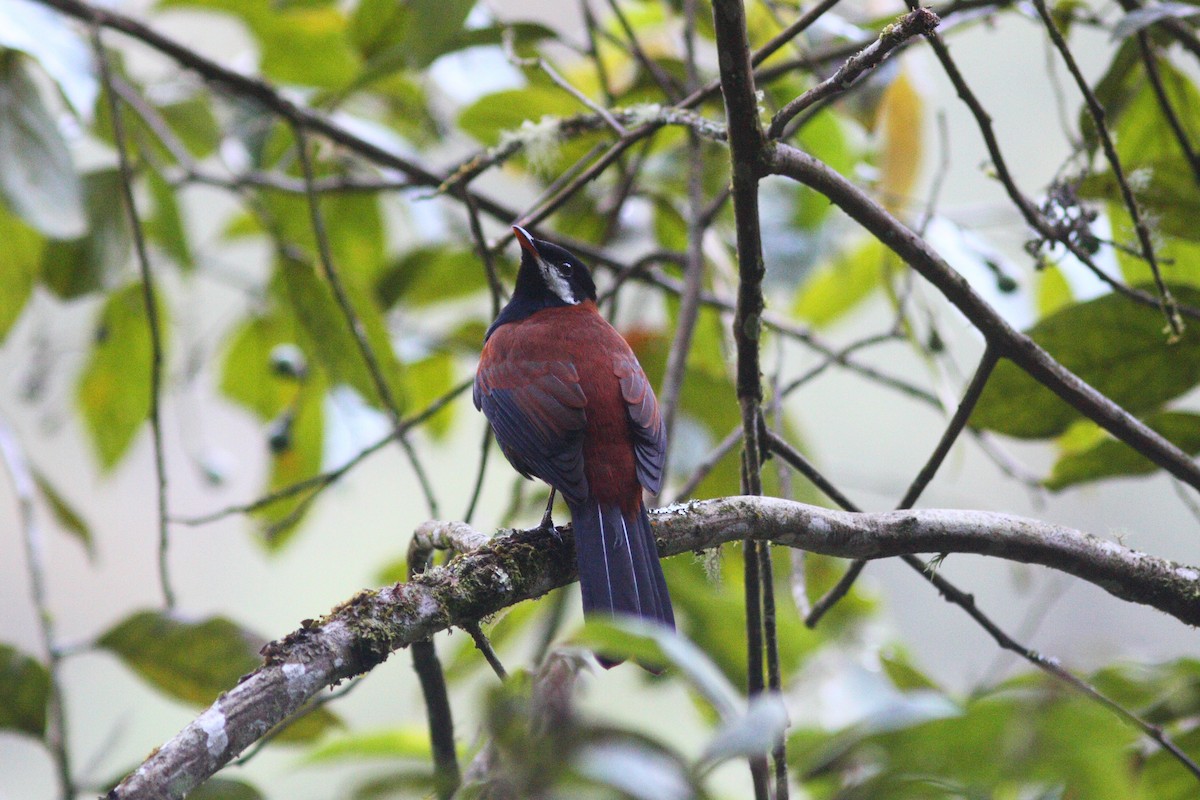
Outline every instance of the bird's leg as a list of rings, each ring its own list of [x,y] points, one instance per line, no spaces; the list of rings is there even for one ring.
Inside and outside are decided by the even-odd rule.
[[[539,529],[548,532],[557,534],[553,523],[552,516],[553,506],[556,494],[556,489],[551,487],[550,493],[545,512],[539,525]]]

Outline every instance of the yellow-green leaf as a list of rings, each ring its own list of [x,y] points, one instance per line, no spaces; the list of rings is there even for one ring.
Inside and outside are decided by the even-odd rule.
[[[50,685],[49,673],[41,663],[8,645],[0,644],[0,731],[11,730],[41,738],[45,732],[47,703],[49,699]]]
[[[1057,491],[1070,486],[1112,477],[1149,474],[1159,469],[1151,461],[1125,444],[1109,436],[1105,436],[1092,446],[1061,455],[1044,482],[1047,487]],[[1200,453],[1200,415],[1182,412],[1163,412],[1147,416],[1145,423],[1191,456]]]
[[[796,316],[818,326],[828,325],[839,319],[854,308],[880,286],[883,276],[896,259],[875,238],[870,239],[841,253],[831,260],[815,267],[800,286],[793,311]]]
[[[44,242],[39,233],[0,205],[0,280],[0,343],[2,343],[13,325],[19,317],[32,293],[39,271]]]
[[[77,401],[102,469],[111,470],[126,452],[149,414],[151,402],[152,344],[141,283],[134,283],[113,292],[103,307],[95,328],[93,350],[77,384]],[[159,319],[161,339],[166,340],[167,323],[160,306]]]
[[[1069,306],[1041,320],[1027,333],[1071,371],[1135,415],[1150,412],[1190,389],[1200,380],[1200,330],[1190,325],[1179,342],[1169,344],[1163,314],[1158,308],[1137,304],[1119,295],[1109,294],[1088,302]],[[972,416],[971,424],[1020,438],[1046,438],[1062,434],[1081,415],[1010,361],[1002,361],[996,368]],[[1185,286],[1171,288],[1180,303],[1194,305],[1200,302],[1200,290]]]

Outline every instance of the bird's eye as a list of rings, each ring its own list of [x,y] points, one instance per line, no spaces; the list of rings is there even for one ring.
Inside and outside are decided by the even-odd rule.
[[[569,277],[573,274],[573,265],[569,262],[563,262],[560,267],[560,271],[564,276]]]

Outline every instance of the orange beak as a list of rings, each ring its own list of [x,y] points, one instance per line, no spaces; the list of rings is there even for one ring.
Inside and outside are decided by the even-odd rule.
[[[521,248],[536,258],[541,258],[534,243],[533,238],[524,228],[515,225],[511,227]]]

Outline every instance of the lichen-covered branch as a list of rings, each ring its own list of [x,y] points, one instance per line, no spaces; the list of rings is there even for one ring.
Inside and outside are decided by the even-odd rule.
[[[465,625],[575,580],[573,541],[568,527],[559,536],[538,530],[512,532],[407,582],[359,594],[319,620],[264,648],[265,664],[223,695],[109,794],[110,800],[181,798],[325,689],[375,667],[392,652],[453,626]],[[1194,626],[1200,624],[1200,569],[1147,555],[1066,527],[1000,513],[957,510],[925,510],[856,514],[766,497],[736,497],[671,506],[651,515],[661,555],[670,556],[751,537],[833,556],[870,559],[933,552],[974,553],[1047,566],[1094,583],[1119,598],[1151,606]]]

